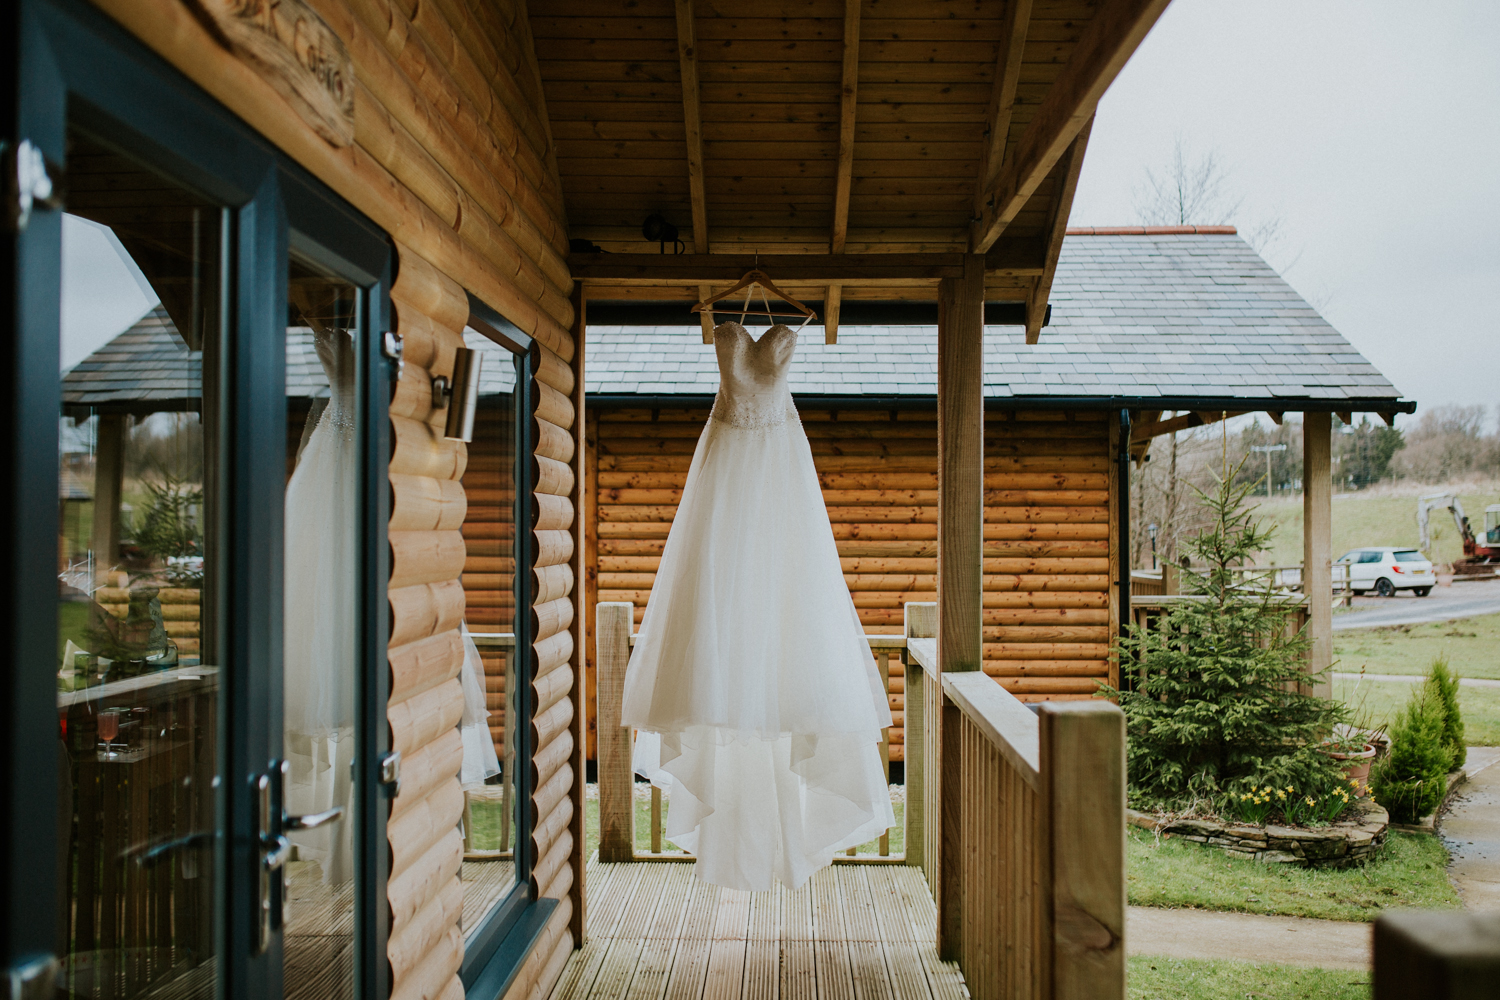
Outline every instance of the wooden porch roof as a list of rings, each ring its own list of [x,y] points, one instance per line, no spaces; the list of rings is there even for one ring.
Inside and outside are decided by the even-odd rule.
[[[555,149],[570,236],[618,253],[653,254],[661,248],[642,236],[642,222],[656,212],[678,227],[688,254],[790,254],[989,253],[988,298],[1045,303],[1098,99],[1167,4],[1165,0],[691,0],[531,0],[530,26]],[[932,299],[930,287],[885,294]],[[574,260],[574,275],[589,280],[589,260]]]

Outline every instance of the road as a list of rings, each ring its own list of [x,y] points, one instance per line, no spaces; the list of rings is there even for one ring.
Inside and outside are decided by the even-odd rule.
[[[1500,612],[1500,578],[1493,580],[1462,582],[1445,587],[1435,587],[1427,597],[1417,597],[1408,591],[1391,598],[1367,597],[1353,597],[1353,610],[1336,614],[1333,620],[1334,631],[1444,621]]]

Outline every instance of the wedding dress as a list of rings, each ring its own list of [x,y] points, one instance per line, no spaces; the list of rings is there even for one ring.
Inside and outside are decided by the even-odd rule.
[[[464,708],[460,722],[460,729],[463,751],[460,773],[461,784],[466,791],[483,785],[488,778],[501,772],[498,756],[488,723],[489,712],[487,704],[483,665],[478,649],[465,624],[461,623],[461,633],[465,651],[465,661],[461,673],[461,685],[464,697]],[[507,721],[515,716],[512,710],[506,715]],[[511,685],[507,685],[507,694],[509,698]]]
[[[720,391],[695,451],[625,680],[621,720],[639,730],[634,769],[670,793],[667,837],[697,857],[697,875],[705,881],[742,890],[769,890],[776,880],[796,889],[841,850],[872,840],[895,823],[879,751],[882,730],[892,724],[888,702],[844,578],[808,442],[786,383],[798,333],[778,324],[756,341],[736,322],[717,326],[714,341],[721,377]]]
[[[285,498],[284,725],[289,770],[283,795],[288,814],[312,814],[343,805],[347,811],[342,820],[312,830],[289,833],[301,860],[320,862],[323,882],[337,886],[352,877],[352,763],[354,755],[354,686],[356,673],[358,473],[355,445],[355,355],[350,334],[340,329],[320,329],[313,333],[314,346],[331,391],[325,407],[312,410]]]

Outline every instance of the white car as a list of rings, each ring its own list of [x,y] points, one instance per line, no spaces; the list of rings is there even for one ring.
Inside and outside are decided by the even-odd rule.
[[[1400,590],[1411,590],[1418,597],[1427,596],[1436,582],[1433,566],[1416,548],[1384,547],[1362,547],[1350,551],[1338,559],[1336,563],[1348,566],[1350,586],[1354,594],[1361,595],[1372,590],[1379,596],[1392,597]]]

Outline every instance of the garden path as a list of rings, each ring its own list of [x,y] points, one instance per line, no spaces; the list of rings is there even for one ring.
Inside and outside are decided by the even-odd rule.
[[[1500,765],[1500,747],[1469,747],[1465,768],[1469,775],[1467,783],[1455,796],[1448,810],[1440,819],[1438,829],[1452,856],[1449,871],[1450,878],[1469,910],[1500,910]]]
[[[1364,922],[1331,921],[1297,917],[1131,906],[1128,911],[1126,937],[1128,955],[1151,955],[1184,959],[1226,959],[1343,969],[1367,969],[1370,964],[1372,925]]]

